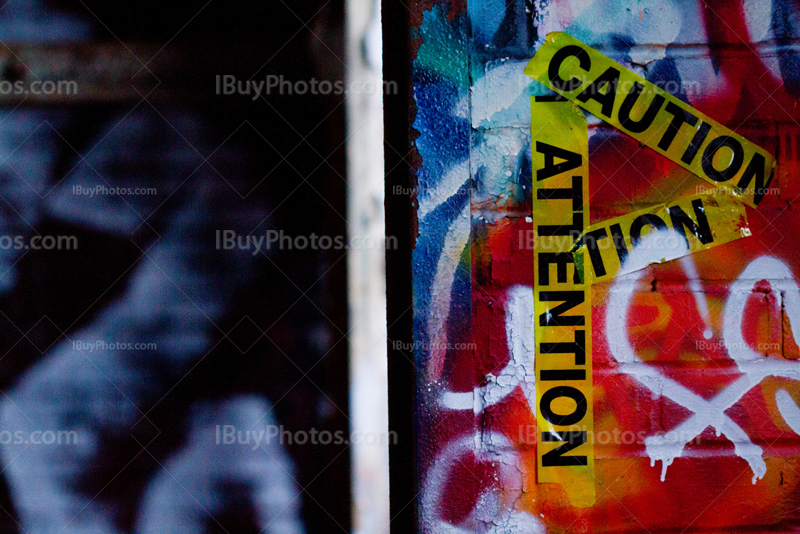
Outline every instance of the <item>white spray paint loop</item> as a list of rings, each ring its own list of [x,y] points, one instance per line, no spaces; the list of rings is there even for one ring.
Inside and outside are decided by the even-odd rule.
[[[731,287],[731,294],[725,308],[723,338],[743,375],[712,399],[708,401],[643,362],[635,353],[628,339],[626,329],[627,312],[635,290],[635,284],[643,274],[641,270],[619,277],[612,288],[606,312],[607,336],[611,353],[620,364],[620,371],[633,377],[649,389],[655,395],[662,395],[692,411],[693,415],[665,436],[651,436],[644,441],[653,466],[658,459],[662,461],[661,481],[665,480],[667,468],[683,452],[685,445],[709,426],[730,440],[734,445],[734,453],[747,461],[754,475],[752,479],[753,484],[766,474],[766,464],[762,456],[762,449],[753,443],[745,431],[724,413],[765,377],[770,375],[800,379],[800,366],[794,363],[768,359],[751,350],[744,342],[741,331],[745,302],[756,282],[768,278],[775,287],[783,292],[787,311],[793,324],[800,318],[800,293],[790,270],[781,261],[768,257],[762,257],[754,260]],[[645,265],[659,260],[660,252],[647,242],[654,239],[655,233],[650,233],[631,254],[632,265]],[[784,418],[800,430],[800,410],[793,411],[787,408],[785,396],[780,396],[779,408]]]

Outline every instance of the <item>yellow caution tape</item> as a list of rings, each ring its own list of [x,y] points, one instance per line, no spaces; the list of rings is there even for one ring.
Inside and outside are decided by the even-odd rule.
[[[589,259],[584,265],[588,283],[601,282],[622,274],[640,269],[650,264],[668,261],[751,235],[743,202],[737,197],[733,197],[723,190],[716,189],[644,210],[591,225],[576,243],[574,251]],[[637,253],[634,258],[629,254],[637,246]]]
[[[580,250],[572,252],[589,223],[588,158],[588,126],[584,114],[569,101],[533,97],[532,102],[532,144],[534,252],[535,352],[538,482],[560,484],[574,507],[589,507],[595,502],[593,435],[591,313],[591,286],[585,276],[586,255]]]
[[[766,151],[566,33],[549,33],[546,41],[527,66],[524,72],[561,96],[533,98],[531,127],[533,184],[534,267],[536,408],[537,424],[537,481],[560,484],[574,507],[589,507],[595,502],[593,434],[591,308],[591,285],[649,265],[677,258],[750,235],[744,203],[756,207],[762,200],[774,176],[775,159]],[[716,186],[710,191],[590,225],[588,197],[588,125],[576,104]]]
[[[537,52],[525,68],[525,73],[544,85],[700,177],[742,198],[754,208],[761,202],[774,176],[775,160],[768,152],[693,108],[689,105],[590,47],[565,33],[554,32],[547,35],[546,42]]]

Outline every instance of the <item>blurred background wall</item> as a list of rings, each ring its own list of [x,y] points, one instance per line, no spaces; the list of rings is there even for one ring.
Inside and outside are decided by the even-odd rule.
[[[345,65],[345,7],[342,1],[69,3],[15,0],[0,7],[0,423],[3,479],[0,483],[0,531],[5,532],[101,533],[122,532],[349,532],[353,524],[351,468],[367,483],[355,516],[371,511],[368,525],[387,524],[388,483],[384,471],[386,436],[375,436],[372,448],[346,439],[354,430],[379,433],[385,424],[385,322],[382,318],[383,229],[381,155],[375,152],[347,171],[347,138],[380,140],[380,92],[356,91],[356,111],[340,88],[365,76],[380,82],[380,13],[371,1],[349,11],[350,67]],[[359,296],[348,302],[347,263],[351,265],[350,292]],[[348,255],[347,241],[361,241]],[[367,409],[352,412],[351,401]]]

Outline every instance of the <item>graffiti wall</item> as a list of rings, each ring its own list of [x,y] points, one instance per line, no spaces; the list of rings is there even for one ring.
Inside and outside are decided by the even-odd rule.
[[[504,533],[641,531],[800,531],[800,209],[798,158],[800,147],[800,2],[789,0],[627,1],[511,0],[427,1],[412,4],[414,130],[419,232],[414,252],[414,342],[417,370],[417,466],[420,483],[420,530],[429,533]],[[746,206],[747,236],[670,261],[643,239],[629,249],[626,262],[656,263],[592,283],[587,318],[591,426],[586,436],[593,463],[587,477],[543,482],[537,447],[544,446],[536,409],[543,378],[536,371],[538,309],[535,300],[535,141],[549,115],[532,109],[537,96],[552,100],[553,92],[523,72],[551,32],[565,32],[774,156],[778,166],[757,207]],[[588,140],[587,183],[581,206],[591,225],[704,193],[710,183],[590,112],[582,112]],[[577,403],[560,399],[555,411],[574,413]]]

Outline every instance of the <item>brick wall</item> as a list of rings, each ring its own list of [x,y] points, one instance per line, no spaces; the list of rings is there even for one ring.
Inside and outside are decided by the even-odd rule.
[[[800,361],[796,329],[800,330],[799,186],[797,180],[800,119],[800,4],[784,0],[689,2],[599,2],[470,0],[463,2],[417,2],[411,6],[413,115],[418,235],[414,252],[414,360],[417,370],[416,445],[420,531],[433,533],[504,532],[708,532],[736,528],[749,532],[800,530]],[[566,31],[772,153],[779,163],[768,195],[757,209],[746,208],[752,236],[596,285],[592,289],[594,504],[577,507],[562,484],[537,484],[535,403],[531,165],[531,96],[549,91],[523,74],[523,68],[551,31]],[[589,214],[593,223],[696,193],[708,184],[589,114]]]

